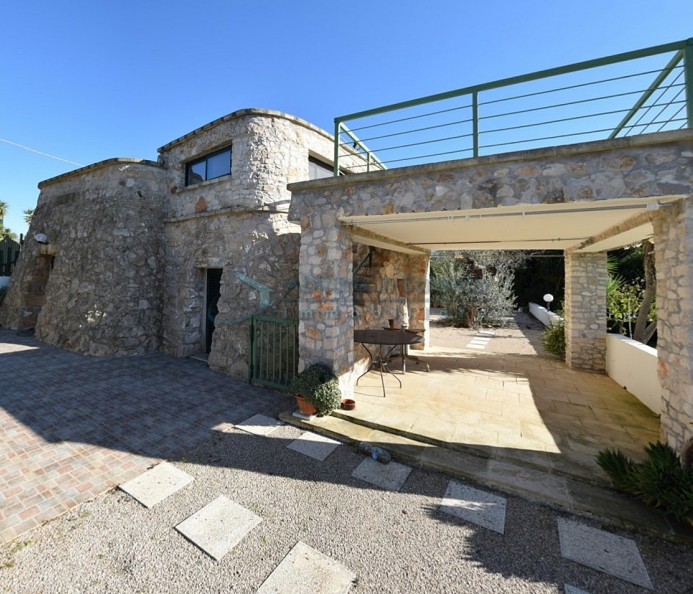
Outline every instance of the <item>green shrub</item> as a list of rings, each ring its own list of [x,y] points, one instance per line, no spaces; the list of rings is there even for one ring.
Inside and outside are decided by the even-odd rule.
[[[333,378],[324,383],[319,385],[314,391],[312,395],[312,404],[315,406],[318,413],[323,415],[328,414],[339,407],[341,402],[342,396],[339,386],[339,381],[335,376]]]
[[[681,521],[688,517],[693,517],[693,473],[682,468],[679,457],[670,446],[658,442],[650,444],[644,448],[646,458],[641,462],[634,462],[618,450],[604,449],[596,457],[596,462],[612,480],[616,487],[635,496],[646,504],[657,508]]]
[[[565,360],[566,349],[565,328],[563,320],[555,321],[543,331],[541,338],[542,346],[548,353],[553,354]]]
[[[341,393],[338,379],[327,365],[320,363],[316,363],[305,369],[292,379],[290,387],[293,392],[301,396],[315,407],[320,415],[328,414],[340,406],[341,400]]]
[[[445,311],[444,322],[457,327],[502,326],[515,309],[515,297],[513,291],[514,272],[526,261],[524,255],[513,252],[480,251],[473,253],[460,252],[437,255],[431,262],[431,299],[439,304]]]

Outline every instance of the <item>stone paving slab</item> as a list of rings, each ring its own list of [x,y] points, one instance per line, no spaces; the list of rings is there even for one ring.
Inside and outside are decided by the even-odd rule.
[[[176,526],[177,530],[198,547],[216,560],[219,560],[241,541],[243,537],[262,521],[260,517],[222,495]]]
[[[455,481],[450,481],[439,509],[443,512],[504,535],[506,507],[506,499],[462,484]]]
[[[256,594],[347,594],[357,576],[343,565],[304,543],[299,541],[271,574],[258,590]]]
[[[352,476],[387,490],[394,491],[399,491],[408,477],[412,470],[410,467],[394,462],[384,465],[370,458],[365,458],[361,464],[353,471]]]
[[[653,585],[641,557],[635,541],[578,523],[559,518],[558,525],[561,555],[568,559],[649,589],[653,589]]]
[[[267,436],[284,424],[281,421],[261,414],[258,414],[240,423],[236,426],[237,428],[252,434],[260,436]]]
[[[488,345],[491,339],[495,333],[491,332],[481,331],[483,332],[477,332],[472,339],[466,346],[467,348],[481,350],[485,349]]]
[[[322,435],[311,432],[305,432],[298,438],[290,443],[287,447],[290,449],[320,461],[324,461],[341,443],[341,442],[328,438]]]
[[[565,584],[564,591],[565,589],[565,594],[590,594],[590,593],[584,590],[578,588],[571,585]]]
[[[193,477],[169,463],[163,462],[133,479],[120,485],[119,488],[130,495],[149,509],[181,489],[194,480]]]

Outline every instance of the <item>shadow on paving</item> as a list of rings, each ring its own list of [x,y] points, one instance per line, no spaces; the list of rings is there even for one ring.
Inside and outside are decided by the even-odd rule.
[[[69,442],[90,444],[154,458],[173,458],[205,436],[214,425],[223,422],[238,423],[257,413],[272,414],[286,409],[291,400],[278,393],[252,386],[208,369],[204,363],[188,359],[177,359],[161,354],[123,358],[90,358],[44,345],[34,339],[19,337],[8,331],[0,331],[0,342],[17,344],[29,348],[16,352],[0,352],[0,368],[2,372],[2,388],[0,406],[17,420],[46,441],[52,443]]]
[[[0,492],[6,504],[9,491],[22,502],[27,500],[17,488],[28,475],[20,471],[19,482],[11,486],[7,479],[11,465],[29,467],[41,483],[44,453],[67,443],[112,449],[151,459],[166,458],[180,464],[188,473],[204,475],[204,468],[218,468],[229,473],[224,478],[231,486],[234,472],[245,471],[261,475],[271,482],[279,478],[298,482],[284,497],[307,497],[321,485],[336,485],[363,490],[365,506],[384,504],[389,499],[385,493],[369,502],[367,496],[381,491],[350,475],[363,458],[347,446],[340,447],[323,462],[310,459],[286,447],[299,430],[285,425],[276,436],[261,437],[233,429],[227,433],[212,428],[222,423],[238,423],[258,413],[272,416],[293,406],[292,398],[248,385],[207,369],[202,363],[156,355],[134,358],[106,359],[87,358],[0,330],[0,369],[3,379],[0,400],[0,427],[3,432],[3,449],[14,454],[4,461],[0,477]],[[565,572],[574,572],[576,584],[591,587],[590,592],[629,592],[628,585],[588,569],[592,582],[585,584],[585,570],[556,557],[558,539],[554,513],[510,496],[505,535],[492,533],[441,513],[435,503],[443,496],[448,479],[444,474],[415,469],[402,487],[401,494],[431,503],[418,510],[444,525],[460,526],[459,541],[451,544],[464,560],[471,560],[491,573],[562,587]],[[552,553],[545,560],[537,551],[537,538],[541,540]],[[664,543],[668,557],[676,559],[681,549]],[[70,509],[69,505],[52,509],[53,517]],[[498,550],[512,548],[511,563]],[[55,497],[60,496],[61,483],[55,483]],[[664,573],[679,575],[668,564]],[[642,538],[656,548],[658,540]],[[30,516],[32,501],[28,501],[25,512]],[[417,542],[408,537],[402,547]],[[113,485],[103,483],[101,493]],[[50,518],[37,516],[37,524]],[[134,468],[135,476],[144,468]]]

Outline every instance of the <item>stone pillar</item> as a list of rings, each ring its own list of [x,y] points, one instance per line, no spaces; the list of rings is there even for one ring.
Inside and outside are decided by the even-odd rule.
[[[605,372],[606,348],[606,289],[607,277],[606,262],[607,258],[606,253],[570,253],[565,255],[565,300],[564,304],[566,347],[566,362],[570,368],[599,372]]]
[[[413,345],[412,349],[422,349],[429,346],[430,299],[429,268],[430,258],[427,254],[422,256],[409,256],[408,260],[407,283],[407,297],[410,320],[410,327],[415,328],[425,328],[424,342],[417,345]]]
[[[337,220],[335,211],[314,212],[301,218],[302,229],[299,270],[299,352],[300,356],[299,371],[313,363],[322,362],[327,364],[340,379],[340,387],[345,398],[353,395],[352,375],[354,363],[353,346],[353,283],[352,240]]]
[[[693,196],[688,199],[659,210],[653,222],[655,233],[655,253],[657,273],[657,338],[658,372],[662,394],[661,411],[661,437],[679,452],[685,441],[693,435],[693,338],[693,305],[691,288],[693,284]]]

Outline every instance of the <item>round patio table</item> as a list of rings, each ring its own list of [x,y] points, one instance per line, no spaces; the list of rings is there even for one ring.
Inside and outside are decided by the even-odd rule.
[[[407,346],[423,342],[424,338],[416,334],[405,332],[394,332],[389,330],[370,329],[366,330],[354,330],[354,342],[362,344],[367,352],[370,358],[369,366],[365,372],[359,376],[355,384],[358,385],[359,380],[377,365],[379,369],[383,391],[383,396],[386,397],[383,370],[392,375],[398,382],[401,389],[402,384],[399,378],[392,373],[388,366],[388,359],[394,349],[399,346]],[[377,359],[368,347],[368,344],[380,347],[385,346],[389,347],[389,349],[384,357],[380,355]]]

